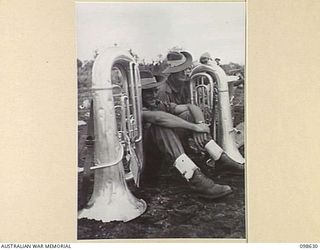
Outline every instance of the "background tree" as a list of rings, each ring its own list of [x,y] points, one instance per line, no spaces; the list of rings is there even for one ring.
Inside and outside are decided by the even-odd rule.
[[[94,61],[95,60],[86,60],[83,62],[80,61],[82,60],[77,59],[78,64],[78,87],[81,88],[90,88],[92,85],[92,79],[91,81],[92,75],[92,69]],[[80,65],[82,66],[79,67],[79,64]]]

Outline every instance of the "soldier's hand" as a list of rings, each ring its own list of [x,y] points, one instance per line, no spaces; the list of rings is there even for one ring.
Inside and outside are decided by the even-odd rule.
[[[204,123],[200,123],[202,124],[196,124],[197,129],[198,130],[194,131],[193,136],[195,142],[198,147],[198,148],[203,149],[207,140],[208,140],[208,135],[210,131],[210,129],[208,125]]]
[[[208,134],[206,133],[202,133],[194,132],[193,134],[193,138],[198,148],[202,150],[204,149],[204,147],[208,140]]]
[[[204,123],[200,123],[202,124],[195,124],[195,128],[194,132],[203,133],[209,133],[210,131],[210,129],[208,125]]]

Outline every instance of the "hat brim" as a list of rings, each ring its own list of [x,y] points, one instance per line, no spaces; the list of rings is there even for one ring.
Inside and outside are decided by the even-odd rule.
[[[163,82],[155,82],[151,83],[142,85],[142,88],[143,90],[148,89],[155,88],[159,87],[162,83]]]
[[[200,57],[200,60],[207,58],[207,59],[212,61],[214,60],[210,57]]]
[[[192,65],[192,59],[193,61],[191,54],[188,53],[188,52],[182,51],[184,52],[179,52],[181,53],[186,57],[186,61],[182,64],[178,66],[173,67],[169,66],[161,72],[165,74],[170,73],[174,73],[182,71],[188,68]]]
[[[157,82],[163,83],[163,82],[168,78],[162,75],[154,75],[155,78]]]
[[[147,89],[156,88],[160,86],[166,79],[167,78],[161,75],[156,75],[155,74],[154,79],[157,81],[145,84],[142,84],[142,89]]]

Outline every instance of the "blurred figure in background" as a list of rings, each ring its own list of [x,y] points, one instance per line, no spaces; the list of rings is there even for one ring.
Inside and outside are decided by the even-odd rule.
[[[212,59],[211,55],[207,52],[206,52],[201,55],[199,60],[201,64],[208,65],[208,66],[212,66],[213,65],[209,62],[214,60]]]

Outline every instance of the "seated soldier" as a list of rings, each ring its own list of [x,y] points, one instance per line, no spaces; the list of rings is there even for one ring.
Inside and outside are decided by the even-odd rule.
[[[158,98],[162,101],[167,103],[172,102],[178,104],[183,104],[190,103],[190,93],[189,86],[190,80],[187,74],[189,73],[192,66],[192,55],[186,51],[178,52],[173,51],[168,53],[166,60],[168,67],[163,70],[162,74],[167,75],[166,81],[160,86]]]
[[[230,187],[226,185],[215,184],[214,181],[204,175],[197,166],[185,153],[181,140],[176,132],[176,129],[183,129],[195,133],[199,145],[203,147],[216,162],[217,169],[223,170],[234,169],[243,173],[243,166],[235,162],[226,155],[220,146],[219,146],[210,138],[208,125],[203,123],[195,123],[184,120],[178,116],[182,113],[187,113],[195,119],[203,119],[202,113],[197,106],[190,104],[182,105],[178,105],[174,103],[166,103],[162,102],[157,99],[157,91],[161,83],[156,80],[150,71],[140,71],[142,87],[142,94],[143,106],[142,117],[144,125],[144,138],[143,136],[144,148],[146,151],[151,150],[159,152],[162,157],[166,157],[173,165],[184,177],[188,181],[190,188],[202,197],[212,199],[222,197],[231,193],[232,191]]]
[[[159,100],[166,102],[172,102],[178,104],[185,104],[191,102],[190,97],[190,78],[189,76],[191,66],[197,66],[203,64],[212,67],[217,67],[217,65],[209,62],[212,58],[208,52],[202,54],[200,58],[200,64],[197,65],[193,63],[193,59],[191,54],[185,51],[180,52],[172,51],[167,54],[166,61],[168,65],[163,71],[162,74],[167,75],[167,80],[160,87],[158,96]]]

